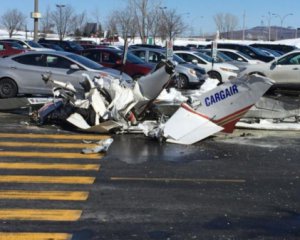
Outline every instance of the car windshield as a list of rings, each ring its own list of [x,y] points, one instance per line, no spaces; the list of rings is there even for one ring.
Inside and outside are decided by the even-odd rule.
[[[15,42],[11,42],[10,44],[12,48],[17,49],[24,50],[25,48],[20,44]]]
[[[68,54],[67,57],[75,61],[76,61],[81,64],[88,68],[96,70],[103,70],[104,67],[102,65],[95,62],[85,57],[75,54]]]
[[[238,55],[240,55],[246,59],[250,60],[254,60],[252,57],[241,52],[238,52]]]
[[[127,61],[134,64],[142,64],[146,63],[144,61],[133,54],[131,53],[127,53]],[[122,58],[123,58],[123,52],[121,51],[117,51],[116,54]]]
[[[26,41],[26,43],[29,43],[27,44],[34,48],[43,48],[43,46],[38,43],[34,41],[28,40],[30,41]]]
[[[70,41],[69,43],[71,47],[72,48],[76,50],[84,50],[83,47],[78,44],[74,42]]]
[[[268,56],[267,54],[260,49],[250,46],[248,46],[252,51],[259,55]]]
[[[212,63],[213,62],[213,58],[205,54],[199,52],[195,52],[197,53],[193,53],[196,55],[208,62]]]
[[[185,63],[185,62],[182,58],[175,54],[173,56],[173,60],[177,62],[178,64]]]

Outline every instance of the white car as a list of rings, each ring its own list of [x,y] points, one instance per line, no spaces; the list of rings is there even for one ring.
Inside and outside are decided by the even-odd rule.
[[[218,48],[218,51],[223,53],[230,57],[232,59],[236,61],[242,62],[250,64],[256,64],[265,63],[259,60],[255,59],[254,59],[247,55],[236,50],[230,49],[222,49]]]
[[[220,82],[224,82],[228,81],[233,78],[236,78],[239,72],[239,68],[231,64],[225,63],[216,63],[212,64],[213,59],[211,57],[199,52],[195,51],[174,51],[174,53],[186,61],[186,62],[190,62],[196,64],[201,67],[205,69],[210,78],[218,79]]]
[[[43,46],[36,42],[32,40],[23,40],[11,38],[9,39],[1,39],[1,40],[9,42],[15,42],[21,45],[24,49],[34,51],[55,51],[55,50],[43,47]]]
[[[300,50],[295,50],[288,53],[268,63],[264,63],[255,65],[249,65],[245,70],[241,71],[239,75],[243,76],[243,75],[247,74],[249,75],[254,74],[258,74],[270,78],[274,80],[276,84],[300,84]]]

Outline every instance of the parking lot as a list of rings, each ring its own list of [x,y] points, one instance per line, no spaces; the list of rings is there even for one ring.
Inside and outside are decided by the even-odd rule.
[[[299,229],[299,138],[297,132],[292,132],[235,130],[234,135],[218,135],[191,146],[183,146],[152,141],[141,135],[113,135],[114,142],[106,154],[94,155],[86,155],[80,154],[83,145],[82,140],[100,139],[107,136],[99,135],[88,135],[60,130],[53,126],[37,126],[29,124],[27,114],[1,112],[0,116],[1,128],[0,166],[1,176],[0,210],[1,214],[1,239],[196,239],[298,239],[300,234]]]

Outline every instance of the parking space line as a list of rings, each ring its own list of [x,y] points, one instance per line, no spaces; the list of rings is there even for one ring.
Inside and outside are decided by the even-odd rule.
[[[1,151],[0,154],[0,158],[3,157],[17,157],[26,158],[30,157],[35,158],[50,158],[69,159],[101,159],[99,158],[105,155],[103,153],[87,154],[67,152],[54,152],[56,153],[50,152],[29,152],[17,151],[19,152],[11,151]]]
[[[100,164],[70,164],[50,163],[34,163],[14,162],[15,163],[0,162],[0,169],[10,169],[31,170],[54,170],[75,171],[98,171],[100,168]]]
[[[79,134],[81,135],[63,134],[42,134],[22,133],[0,133],[0,138],[15,138],[34,139],[44,138],[49,139],[63,139],[82,140],[100,140],[109,138],[111,136],[105,135],[93,135],[85,134],[87,135]]]
[[[0,240],[71,240],[72,236],[72,234],[62,233],[45,233],[21,232],[17,233],[9,232],[0,232]]]
[[[76,191],[35,191],[15,190],[0,190],[0,199],[20,199],[41,200],[51,200],[72,201],[83,201],[87,200],[88,196],[88,192]]]
[[[74,148],[76,149],[81,148],[79,149],[86,148],[92,148],[98,146],[95,144],[75,143],[64,143],[42,142],[1,142],[0,140],[0,147],[28,147],[47,148],[62,148],[67,149]]]
[[[20,175],[0,175],[0,183],[35,183],[56,184],[93,184],[95,180],[95,177],[72,176],[40,176]]]
[[[72,210],[50,209],[52,210],[44,209],[0,209],[0,220],[17,220],[22,221],[26,220],[31,221],[75,221],[79,220],[80,216],[81,216],[82,212],[81,210]]]
[[[217,182],[226,183],[244,183],[247,181],[243,179],[199,179],[187,178],[183,179],[177,178],[144,178],[126,177],[111,177],[110,180],[115,181],[143,181],[162,182],[212,182],[219,183]]]

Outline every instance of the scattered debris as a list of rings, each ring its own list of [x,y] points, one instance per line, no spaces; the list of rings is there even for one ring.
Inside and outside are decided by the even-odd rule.
[[[107,138],[109,139],[99,140],[101,141],[97,142],[97,146],[93,148],[86,148],[82,150],[82,153],[86,154],[90,154],[97,153],[107,152],[108,149],[113,142],[113,139],[111,138]]]
[[[135,83],[131,84],[115,78],[108,76],[91,79],[84,74],[84,81],[80,83],[84,90],[85,94],[82,98],[78,98],[76,89],[70,84],[61,83],[52,79],[48,74],[43,77],[46,82],[51,81],[55,87],[53,91],[55,99],[36,112],[33,119],[40,124],[52,123],[67,124],[84,131],[103,133],[112,132],[142,132],[149,137],[170,142],[189,145],[199,141],[219,131],[232,132],[237,122],[260,98],[273,84],[271,80],[260,76],[246,76],[218,85],[216,81],[209,79],[201,89],[188,97],[184,97],[175,90],[170,90],[161,94],[163,90],[167,87],[175,73],[174,69],[175,65],[169,60],[158,64],[155,71],[138,79]],[[153,106],[161,102],[154,100],[159,99],[169,102],[177,102],[177,109],[170,115],[154,110]],[[86,153],[102,151],[102,145],[93,149],[85,150]]]

